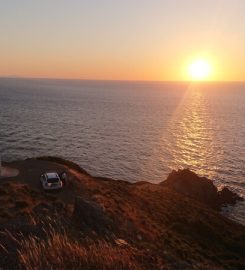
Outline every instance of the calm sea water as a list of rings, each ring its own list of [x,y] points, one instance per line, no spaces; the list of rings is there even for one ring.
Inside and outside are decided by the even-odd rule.
[[[199,174],[214,179],[217,185],[227,185],[231,188],[245,197],[245,83],[207,83],[203,84],[173,83],[114,82],[55,80],[0,79],[0,153],[3,160],[9,160],[44,155],[56,155],[64,157],[78,163],[92,174],[131,181],[147,180],[156,183],[165,179],[172,169],[189,167]],[[245,204],[241,203],[227,211],[227,214],[241,222],[245,223]]]

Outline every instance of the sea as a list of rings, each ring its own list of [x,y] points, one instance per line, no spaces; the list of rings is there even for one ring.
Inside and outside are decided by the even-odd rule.
[[[218,187],[227,186],[245,198],[245,82],[208,82],[204,83],[182,82],[158,82],[102,81],[38,79],[6,78],[0,78],[0,154],[2,160],[8,161],[46,155],[59,156],[74,161],[93,175],[113,178],[132,182],[145,181],[156,183],[165,180],[171,171],[183,168],[189,168],[198,174],[212,179]],[[241,223],[245,224],[245,202],[240,202],[234,207],[224,208],[224,214]]]

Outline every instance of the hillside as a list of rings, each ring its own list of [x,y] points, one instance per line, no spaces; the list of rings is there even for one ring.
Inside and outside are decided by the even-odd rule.
[[[171,173],[167,180],[159,184],[153,184],[146,182],[132,183],[97,177],[93,177],[74,163],[57,158],[45,157],[37,159],[32,159],[3,164],[19,170],[19,174],[14,177],[0,179],[0,268],[7,269],[181,269],[245,269],[245,227],[230,220],[220,214],[219,210],[224,198],[208,179],[202,178],[187,170],[180,171]],[[58,192],[45,192],[40,188],[39,177],[45,171],[68,172],[68,179],[62,191]],[[233,193],[232,198],[238,199]]]

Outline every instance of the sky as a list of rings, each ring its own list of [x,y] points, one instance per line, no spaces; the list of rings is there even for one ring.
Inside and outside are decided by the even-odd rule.
[[[245,81],[245,0],[126,0],[122,1],[114,0],[0,0],[0,76],[60,78],[92,79],[105,80],[159,80],[174,81],[189,80],[188,73],[188,66],[196,59],[201,58],[207,60],[212,67],[212,73],[209,80],[234,81]]]

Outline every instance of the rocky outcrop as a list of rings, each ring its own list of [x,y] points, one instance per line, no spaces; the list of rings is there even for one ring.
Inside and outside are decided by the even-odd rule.
[[[105,233],[112,230],[113,224],[112,220],[106,215],[100,205],[93,201],[86,200],[81,197],[76,197],[73,214],[73,219],[80,227],[84,229],[88,228],[93,230],[97,232],[98,233]]]
[[[190,197],[212,208],[216,209],[220,209],[223,205],[228,204],[234,204],[238,200],[242,200],[242,198],[225,187],[219,192],[217,188],[213,183],[213,182],[205,177],[200,177],[196,174],[188,169],[185,169],[177,171],[173,170],[165,181],[160,184],[168,187],[182,194]]]
[[[233,205],[238,201],[242,201],[243,199],[243,198],[239,196],[239,195],[234,192],[230,191],[227,187],[225,187],[220,191],[218,193],[219,197],[219,201],[220,205],[230,204]]]

